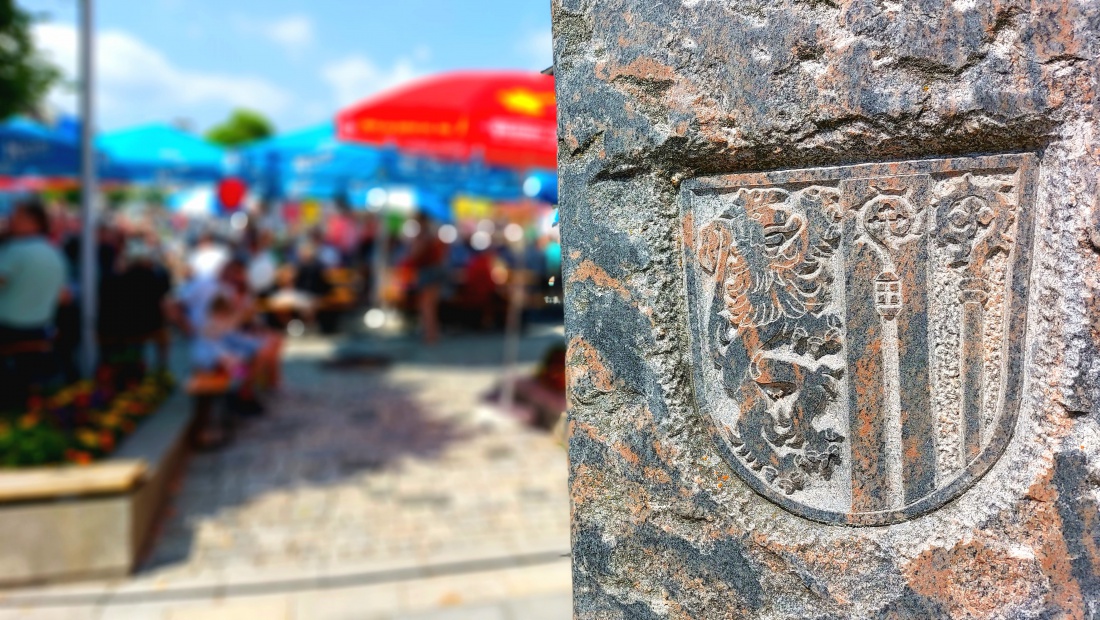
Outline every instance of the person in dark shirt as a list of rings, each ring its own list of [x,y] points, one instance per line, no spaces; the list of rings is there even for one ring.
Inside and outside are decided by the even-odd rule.
[[[325,267],[318,257],[316,246],[311,243],[307,242],[299,246],[294,284],[295,289],[309,294],[318,298],[323,298],[331,292],[332,286],[325,273]]]
[[[165,333],[167,307],[171,290],[171,280],[167,271],[158,261],[154,250],[142,240],[135,238],[127,242],[119,269],[101,281],[100,320],[101,334],[109,338],[132,342],[149,340],[157,343],[157,366],[160,371],[167,370],[167,338]]]

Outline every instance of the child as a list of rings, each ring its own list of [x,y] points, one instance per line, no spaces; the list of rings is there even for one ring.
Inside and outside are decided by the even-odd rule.
[[[193,361],[197,366],[205,368],[220,368],[237,380],[244,380],[248,374],[250,364],[262,346],[258,340],[239,331],[241,316],[239,312],[225,295],[219,293],[211,302],[206,320],[193,342],[192,355]]]

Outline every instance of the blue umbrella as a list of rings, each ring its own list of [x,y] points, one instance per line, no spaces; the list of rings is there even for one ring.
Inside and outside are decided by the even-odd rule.
[[[417,191],[415,197],[417,210],[440,222],[448,223],[453,221],[453,216],[449,202],[445,200],[439,195],[429,191]]]
[[[246,145],[241,150],[242,162],[246,164],[252,160],[263,162],[267,154],[274,152],[282,154],[288,154],[308,153],[336,143],[334,123],[328,122],[319,125],[273,137]]]
[[[240,152],[242,173],[249,182],[261,185],[269,198],[288,196],[331,199],[346,196],[349,186],[357,182],[372,179],[378,174],[382,157],[377,149],[337,141],[334,124],[330,122],[279,136],[250,145]]]
[[[0,124],[0,176],[75,176],[79,170],[80,158],[80,150],[78,144],[65,139],[45,126],[26,119],[16,118]]]
[[[557,205],[558,201],[558,179],[556,173],[543,171],[530,174],[524,182],[523,187],[524,193],[527,197],[545,202],[552,205]]]
[[[224,175],[226,156],[222,149],[198,137],[168,125],[153,124],[104,134],[97,139],[97,146],[103,153],[107,162],[102,174],[108,178],[136,182],[159,182],[163,183],[216,181]]]
[[[521,198],[523,177],[513,170],[505,168],[487,167],[475,160],[470,162],[444,161],[421,157],[417,157],[385,149],[379,171],[378,180],[403,185],[414,186],[433,193],[448,202],[458,195],[474,196],[500,201],[511,201]]]
[[[248,146],[240,151],[241,173],[250,184],[261,187],[264,195],[271,199],[286,197],[332,199],[362,194],[367,189],[380,185],[411,186],[433,195],[445,205],[457,194],[472,195],[497,200],[516,200],[523,196],[523,177],[514,170],[486,166],[476,159],[470,162],[445,161],[409,155],[391,147],[376,148],[338,141],[334,123],[323,124],[274,137]]]

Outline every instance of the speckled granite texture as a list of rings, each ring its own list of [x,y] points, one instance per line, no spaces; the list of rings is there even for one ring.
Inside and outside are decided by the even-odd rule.
[[[582,619],[855,618],[1100,618],[1100,117],[1096,108],[1100,5],[1082,0],[746,1],[553,0],[570,401],[570,444],[575,616]]]

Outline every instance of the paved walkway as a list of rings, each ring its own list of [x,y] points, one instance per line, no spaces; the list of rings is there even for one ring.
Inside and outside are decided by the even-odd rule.
[[[154,549],[138,575],[128,580],[0,592],[0,618],[487,618],[569,618],[568,505],[565,452],[549,433],[526,427],[482,405],[480,397],[500,379],[500,339],[466,337],[429,350],[407,341],[342,345],[318,338],[293,341],[286,355],[287,389],[270,407],[268,415],[248,423],[230,448],[193,457]],[[336,368],[327,362],[357,352],[384,352],[395,360],[387,369],[355,364]],[[528,338],[522,349],[525,360],[535,360],[553,339]]]

